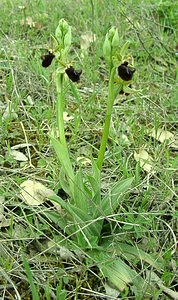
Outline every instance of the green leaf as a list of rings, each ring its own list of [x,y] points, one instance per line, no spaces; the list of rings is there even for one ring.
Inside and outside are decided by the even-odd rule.
[[[61,167],[59,175],[59,178],[60,184],[62,188],[65,192],[67,194],[71,197],[72,196],[71,193],[69,183],[66,176],[66,173],[63,167]]]
[[[119,204],[119,202],[124,193],[128,191],[131,186],[132,183],[134,178],[132,177],[133,178],[129,178],[122,180],[114,185],[111,189],[111,190],[103,199],[101,203],[101,210],[102,210],[104,215],[106,216],[114,213],[114,212],[117,208]]]
[[[81,169],[79,169],[79,170],[75,176],[74,179],[74,202],[77,208],[80,208],[83,212],[87,213],[88,209],[88,193],[87,195],[86,190],[83,181],[83,177]]]
[[[68,219],[67,221],[67,216],[61,216],[59,212],[53,211],[45,211],[43,214],[47,217],[58,226],[66,233],[68,234],[66,235],[70,235],[72,234],[74,230],[72,230],[71,226],[67,226],[69,225]]]
[[[70,215],[71,211],[70,206],[72,205],[68,204],[69,203],[65,201],[60,197],[56,195],[53,195],[48,198],[54,201],[60,205],[61,205],[63,209],[64,209],[68,212],[69,212]]]
[[[58,158],[60,160],[61,164],[62,165],[64,170],[65,170],[66,174],[69,178],[73,179],[74,175],[72,167],[72,165],[68,156],[68,153],[65,147],[56,139],[52,137],[51,136],[52,143]]]
[[[57,156],[61,164],[69,182],[70,190],[72,195],[74,194],[74,190],[73,185],[74,175],[71,162],[69,157],[68,152],[65,146],[64,146],[56,139],[52,137],[51,136],[51,140]]]
[[[90,204],[89,208],[90,212],[90,214],[94,217],[92,218],[97,218],[101,216],[102,217],[101,201],[101,194],[99,190],[94,196],[91,201]],[[100,222],[103,223],[101,218]]]
[[[132,261],[136,258],[142,261],[144,261],[148,263],[150,265],[154,267],[158,270],[162,269],[161,268],[161,260],[157,260],[152,256],[151,255],[146,253],[142,250],[137,247],[138,246],[133,246],[125,243],[119,242],[121,241],[114,240],[111,238],[112,239],[107,239],[107,241],[101,242],[101,246],[106,249],[107,249],[107,251],[111,253],[115,252],[117,255],[122,256],[130,261]]]
[[[100,269],[104,276],[104,277],[108,278],[111,283],[121,291],[122,291],[126,288],[127,284],[131,283],[132,279],[131,280],[131,276],[127,270],[126,272],[126,267],[121,264],[118,260],[114,262],[112,258],[112,261],[106,262],[102,265],[103,264],[98,265],[99,269]]]
[[[90,214],[85,213],[81,210],[73,205],[70,205],[71,210],[75,215],[75,219],[81,227],[81,228],[84,227],[83,230],[85,230],[88,238],[89,239],[93,236],[99,237],[100,236],[100,232],[99,227],[97,224],[98,221],[94,221],[96,220],[92,218],[93,217],[88,215]]]
[[[76,214],[73,215],[71,210],[70,208],[70,204],[69,204],[64,200],[60,197],[56,195],[52,195],[54,196],[50,196],[49,198],[59,204],[64,210],[63,215],[58,214],[60,213],[49,211],[44,213],[49,217],[49,218],[59,226],[63,231],[69,235],[73,234],[76,230],[76,227],[73,220],[74,220],[74,215]]]
[[[100,190],[101,184],[101,172],[97,165],[97,164],[93,159],[92,162],[92,173],[93,177],[95,180],[97,184],[95,191],[96,193],[98,188],[99,191]]]
[[[67,225],[69,229],[67,230],[72,230],[73,237],[77,238],[78,242],[82,248],[91,247],[89,248],[96,247],[97,243],[100,236],[100,230],[101,232],[100,226],[101,220],[97,221],[93,220],[89,215],[89,214],[84,212],[84,211],[77,207],[64,201],[63,199],[56,195],[54,195],[49,198],[54,201],[55,201],[62,206],[63,210],[64,208],[69,215],[71,217],[67,219],[71,222],[71,226]]]
[[[121,251],[122,255],[124,255],[124,256],[128,254],[133,258],[137,257],[139,259],[146,262],[150,265],[154,267],[158,270],[160,270],[161,266],[160,262],[153,257],[149,254],[146,253],[142,250],[135,246],[129,245],[124,243],[120,243],[119,241],[119,243],[115,245],[114,249]]]
[[[65,215],[66,228],[65,226],[64,228],[65,224],[61,219],[57,220],[57,222],[65,232],[69,235],[71,235],[72,238],[77,239],[81,236],[81,231],[78,231],[78,226],[76,225],[77,223],[81,224],[85,223],[80,218],[77,214],[76,216],[75,210],[72,209],[72,205],[63,200],[62,198],[56,195],[54,195],[49,198],[59,204],[65,210],[66,216]],[[54,218],[54,217],[51,213],[51,217]],[[60,216],[59,217],[60,219]]]
[[[89,256],[94,259],[95,262],[104,276],[105,277],[119,290],[122,291],[125,289],[128,284],[134,284],[134,289],[136,296],[144,294],[143,289],[145,282],[142,277],[138,274],[137,274],[135,270],[131,269],[126,263],[116,256],[113,255],[114,251],[112,254],[108,254],[106,249],[98,251],[97,250],[89,251]]]
[[[87,175],[87,178],[91,186],[92,190],[92,196],[94,197],[97,192],[98,194],[99,189],[100,191],[100,186],[98,186],[98,183],[93,176]]]

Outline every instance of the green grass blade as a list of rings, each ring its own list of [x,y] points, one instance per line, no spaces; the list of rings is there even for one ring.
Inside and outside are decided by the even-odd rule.
[[[79,106],[81,102],[81,99],[79,95],[78,91],[74,83],[70,81],[70,84],[71,90],[73,94],[73,95],[75,98],[78,104]]]
[[[62,288],[63,282],[61,278],[60,281],[58,285],[57,284],[56,293],[57,300],[66,300],[67,294],[66,290]]]
[[[2,278],[4,277],[6,281],[10,283],[10,284],[13,288],[16,294],[16,296],[17,300],[22,300],[20,295],[16,287],[16,286],[9,276],[5,270],[5,269],[0,266],[0,270],[1,278]]]
[[[30,286],[30,287],[32,294],[32,299],[35,300],[40,300],[38,292],[36,286],[35,286],[31,270],[27,260],[26,260],[25,256],[22,256],[24,268],[25,268],[26,273]]]

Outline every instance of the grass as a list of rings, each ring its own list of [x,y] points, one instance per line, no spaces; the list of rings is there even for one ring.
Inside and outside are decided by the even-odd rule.
[[[66,123],[66,136],[75,169],[79,167],[78,157],[97,157],[106,107],[108,71],[102,56],[102,47],[105,35],[112,25],[118,27],[122,44],[129,39],[136,69],[133,86],[138,92],[127,97],[119,95],[114,104],[110,132],[102,175],[102,194],[105,195],[112,184],[120,179],[135,176],[135,181],[131,190],[120,200],[117,214],[112,217],[109,223],[104,223],[103,234],[106,240],[114,235],[120,242],[135,246],[162,259],[164,266],[160,275],[166,287],[177,292],[176,256],[177,202],[176,174],[178,163],[175,149],[166,142],[161,143],[148,135],[148,128],[162,128],[176,134],[177,129],[176,104],[176,24],[175,5],[168,1],[163,5],[151,0],[144,1],[144,7],[140,1],[78,1],[65,1],[65,5],[56,1],[2,1],[0,5],[1,11],[1,50],[0,73],[1,89],[0,93],[1,125],[0,138],[1,142],[0,165],[0,195],[5,197],[0,215],[6,218],[1,225],[0,242],[0,298],[9,299],[35,299],[34,293],[38,293],[40,299],[91,299],[106,299],[105,282],[96,265],[88,257],[88,265],[74,255],[68,260],[57,246],[56,238],[60,232],[58,225],[45,217],[45,211],[55,211],[49,202],[36,207],[29,206],[19,199],[20,185],[26,179],[37,180],[54,190],[60,196],[65,199],[65,180],[62,176],[49,136],[50,129],[55,125],[56,93],[53,78],[54,64],[48,70],[41,67],[41,57],[52,44],[51,33],[53,34],[60,18],[64,17],[72,27],[73,35],[72,59],[77,62],[77,68],[82,70],[81,81],[77,84],[80,100],[74,97],[69,86],[65,91],[67,102],[66,111],[75,118]],[[146,173],[134,159],[134,151],[138,152],[143,146],[154,159],[154,174]],[[85,57],[81,57],[80,42],[81,34],[87,31],[93,31],[97,37]],[[16,161],[10,154],[10,147],[28,142],[31,146],[17,149],[29,158],[27,163]],[[157,290],[154,284],[151,295],[142,299],[167,299],[167,294],[161,289]],[[135,259],[133,267],[146,278],[147,265]],[[135,299],[129,287],[119,294],[119,299]],[[90,172],[90,166],[86,165],[85,170]],[[9,110],[5,117],[4,112],[8,106]],[[123,133],[128,139],[124,140]]]

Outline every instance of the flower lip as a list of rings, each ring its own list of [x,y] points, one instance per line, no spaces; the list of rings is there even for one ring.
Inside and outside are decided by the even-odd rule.
[[[136,69],[132,67],[130,67],[128,66],[128,62],[126,61],[122,63],[118,68],[118,74],[121,79],[125,81],[128,81],[132,80],[133,75]]]
[[[46,68],[51,65],[53,58],[54,60],[55,55],[53,53],[49,52],[49,53],[44,55],[41,57],[42,61],[42,66]]]
[[[82,72],[82,70],[78,71],[77,71],[71,66],[69,67],[65,70],[65,71],[71,81],[72,80],[74,82],[78,82],[80,80],[80,76]]]

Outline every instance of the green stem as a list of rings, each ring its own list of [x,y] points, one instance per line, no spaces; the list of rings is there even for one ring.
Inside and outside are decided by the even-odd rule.
[[[72,196],[74,195],[74,188],[73,183],[74,173],[72,168],[72,164],[70,158],[68,150],[68,148],[65,136],[64,125],[63,113],[64,109],[64,100],[65,102],[64,93],[64,74],[58,74],[56,78],[57,98],[57,125],[59,133],[60,142],[58,144],[55,149],[57,153],[59,151],[63,153],[57,154],[61,163],[62,166],[66,166],[64,168],[68,177],[68,179]],[[64,162],[64,156],[65,158],[65,165]],[[60,147],[63,146],[62,148]]]
[[[67,150],[67,145],[65,136],[64,125],[63,113],[64,109],[64,101],[63,86],[64,74],[59,74],[57,78],[56,84],[57,88],[57,95],[58,93],[57,100],[57,123],[59,134],[61,144],[66,147]]]
[[[102,138],[98,156],[97,161],[97,165],[100,171],[101,169],[103,164],[105,151],[106,151],[107,140],[108,140],[111,117],[112,109],[115,98],[116,97],[114,91],[114,78],[116,70],[116,69],[114,66],[111,70],[110,74],[109,85],[108,97],[107,108],[106,116],[103,131]]]

